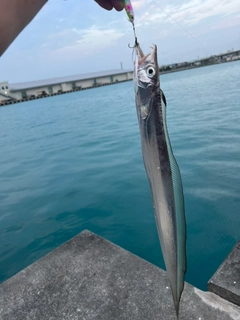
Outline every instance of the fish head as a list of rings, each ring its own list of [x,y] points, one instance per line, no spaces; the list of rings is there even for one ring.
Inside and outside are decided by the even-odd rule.
[[[155,44],[152,49],[152,50],[148,55],[144,55],[139,45],[135,47],[136,52],[135,56],[136,56],[135,60],[134,71],[134,81],[136,100],[136,104],[139,120],[143,120],[147,119],[148,115],[150,114],[153,100],[160,88],[159,83],[159,71],[157,57],[157,48]]]

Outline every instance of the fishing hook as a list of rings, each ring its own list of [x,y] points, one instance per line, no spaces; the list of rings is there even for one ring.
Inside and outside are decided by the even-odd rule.
[[[134,22],[130,20],[128,20],[132,23],[133,29],[134,34],[135,42],[134,46],[131,46],[129,42],[128,47],[132,49],[137,47],[138,45],[139,47],[139,43],[138,43],[136,34]]]
[[[132,47],[129,42],[128,46],[131,50],[132,49],[136,48],[139,44],[137,44],[139,43],[135,41],[135,43]]]

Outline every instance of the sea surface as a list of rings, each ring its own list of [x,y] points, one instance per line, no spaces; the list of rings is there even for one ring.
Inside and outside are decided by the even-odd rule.
[[[154,217],[150,191],[142,160],[139,131],[136,114],[132,81],[114,85],[12,105],[0,108],[0,282],[4,281],[74,236],[83,230],[88,229],[160,267],[164,268]],[[187,251],[188,267],[185,280],[203,290],[207,288],[207,282],[236,243],[240,238],[240,61],[228,63],[168,74],[161,76],[161,86],[165,93],[168,102],[167,111],[168,128],[173,149],[181,171],[184,189],[187,224]]]

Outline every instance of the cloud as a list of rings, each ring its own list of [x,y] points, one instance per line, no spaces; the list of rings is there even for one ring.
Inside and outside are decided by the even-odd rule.
[[[78,45],[86,45],[90,46],[90,49],[94,49],[99,48],[97,49],[103,48],[110,47],[108,46],[113,46],[117,40],[123,36],[123,34],[120,30],[108,29],[100,29],[96,26],[92,26],[91,28],[83,30],[75,30],[76,33],[80,35],[80,39],[76,41],[77,46]]]
[[[204,19],[211,17],[218,16],[223,16],[230,15],[236,13],[240,11],[240,4],[239,0],[220,1],[218,0],[207,1],[193,0],[186,4],[184,4],[177,9],[172,12],[172,17],[178,21],[178,22],[182,22],[186,24],[196,24]]]
[[[134,9],[135,10],[136,10],[144,6],[145,2],[144,0],[134,0],[136,1],[132,1],[132,5]]]
[[[230,19],[223,19],[219,22],[214,25],[213,29],[220,29],[232,27],[236,26],[240,24],[240,14]]]
[[[156,12],[154,9],[153,13],[146,12],[142,15],[137,20],[136,26],[139,27],[143,25],[147,25],[156,24],[156,23],[158,24],[166,20],[166,14],[162,12]]]
[[[66,59],[66,57],[75,59],[78,59],[83,56],[88,56],[95,55],[102,50],[110,47],[114,47],[117,41],[124,35],[121,31],[113,29],[106,29],[100,28],[96,26],[91,27],[86,29],[78,29],[74,28],[70,30],[69,29],[53,34],[49,35],[49,42],[53,45],[53,49],[49,48],[48,57],[50,56],[53,58],[61,58]],[[48,46],[45,42],[44,47],[48,48]]]
[[[222,0],[224,1],[214,0],[210,1],[206,0],[192,0],[184,3],[180,5],[161,5],[161,1],[149,0],[148,10],[142,13],[139,21],[144,21],[145,24],[153,24],[160,23],[164,21],[173,22],[174,19],[179,23],[191,25],[196,24],[207,18],[211,17],[222,16],[226,16],[238,13],[240,10],[240,0]],[[151,14],[148,13],[151,12]]]

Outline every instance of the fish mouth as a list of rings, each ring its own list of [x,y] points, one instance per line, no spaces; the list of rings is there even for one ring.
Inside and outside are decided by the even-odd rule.
[[[138,60],[138,64],[140,65],[144,63],[150,54],[147,54],[147,55]]]
[[[157,47],[158,46],[154,45],[153,44],[152,51],[146,55],[143,52],[139,44],[138,45],[137,43],[136,48],[138,59],[138,65],[140,65],[144,63],[149,56],[152,61],[153,58],[153,61],[155,56],[156,56],[157,51]]]

